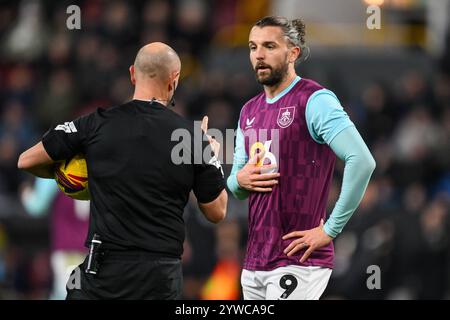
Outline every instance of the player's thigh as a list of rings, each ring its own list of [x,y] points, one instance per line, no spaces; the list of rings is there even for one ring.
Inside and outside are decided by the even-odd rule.
[[[331,274],[331,269],[315,267],[287,266],[270,271],[270,276],[268,276],[266,285],[267,287],[266,300],[318,300],[326,287]]]
[[[265,300],[266,290],[265,288],[257,277],[257,272],[244,269],[243,268],[241,276],[241,283],[243,294],[244,300]]]
[[[306,297],[307,300],[317,300],[321,297],[327,286],[332,273],[332,269],[327,268],[313,267],[310,272],[307,288]]]
[[[270,271],[265,284],[267,288],[266,297],[267,300],[304,300],[306,297],[306,287],[307,271],[301,268],[296,268],[289,266],[287,267],[283,267]]]

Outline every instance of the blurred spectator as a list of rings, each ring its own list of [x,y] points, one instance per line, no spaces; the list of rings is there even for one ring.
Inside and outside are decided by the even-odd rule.
[[[191,195],[185,211],[185,217],[187,228],[185,246],[185,250],[183,256],[183,274],[184,282],[183,299],[199,299],[201,289],[205,284],[214,267],[216,261],[215,244],[216,246],[215,231],[215,226],[207,221],[197,207],[195,197]]]
[[[0,137],[13,137],[13,139],[17,141],[17,148],[16,152],[21,150],[29,146],[31,140],[32,142],[36,137],[34,129],[34,124],[32,120],[27,116],[25,109],[26,109],[23,105],[19,100],[11,100],[6,102],[3,109],[1,113],[0,124]]]
[[[240,231],[238,221],[234,219],[229,219],[226,222],[222,223],[216,228],[217,242],[217,262],[208,280],[203,287],[201,293],[201,298],[205,300],[236,300],[242,298],[241,294],[240,283],[241,263],[242,255],[239,248],[240,240]]]
[[[0,137],[0,195],[14,196],[17,194],[19,185],[21,180],[21,175],[16,169],[16,160],[20,152],[17,140],[12,136],[4,135]]]
[[[6,43],[6,55],[19,61],[29,61],[38,57],[44,49],[46,45],[46,32],[43,24],[41,2],[37,0],[20,1],[19,14],[15,21],[15,25],[9,33]]]
[[[47,86],[44,88],[43,93],[42,102],[38,110],[40,121],[44,128],[48,128],[52,125],[55,125],[71,119],[76,103],[76,93],[71,73],[67,70],[63,69],[59,69],[50,74]]]
[[[146,1],[144,8],[142,12],[142,17],[143,23],[146,28],[160,27],[165,29],[169,26],[172,10],[171,5],[169,1],[159,0],[152,1]]]
[[[53,279],[53,284],[50,298],[56,300],[64,300],[66,295],[66,284],[69,278],[70,273],[74,267],[82,263],[87,252],[84,246],[84,242],[87,235],[89,214],[89,201],[82,201],[74,200],[59,191],[54,180],[37,178],[32,186],[27,186],[22,190],[21,199],[23,205],[29,215],[36,218],[51,213],[50,222],[51,253],[50,260]]]
[[[364,109],[359,111],[365,112],[364,121],[363,125],[365,129],[365,135],[370,143],[373,143],[377,139],[384,138],[391,134],[394,127],[394,121],[396,120],[396,116],[391,107],[392,105],[390,101],[388,101],[388,94],[386,89],[379,83],[371,83],[362,93],[362,101]]]

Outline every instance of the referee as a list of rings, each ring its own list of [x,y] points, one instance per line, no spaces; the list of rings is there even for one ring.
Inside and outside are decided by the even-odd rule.
[[[18,167],[40,177],[54,178],[54,163],[82,153],[86,158],[89,174],[89,188],[91,196],[91,214],[86,245],[91,252],[73,275],[79,270],[80,277],[79,286],[73,289],[67,288],[67,299],[179,299],[182,292],[182,277],[181,258],[185,233],[183,211],[192,189],[196,195],[199,207],[209,221],[216,223],[224,219],[226,213],[227,197],[221,166],[213,158],[206,159],[194,155],[194,142],[187,144],[191,160],[177,165],[171,160],[172,149],[180,142],[171,140],[172,132],[177,129],[185,129],[194,138],[194,125],[170,110],[180,74],[181,62],[175,51],[164,43],[151,43],[140,49],[130,70],[131,81],[135,88],[133,100],[121,105],[106,109],[99,108],[94,112],[49,130],[39,143],[22,153],[18,162]],[[216,155],[219,147],[215,140],[210,140]],[[208,122],[206,116],[202,128],[206,131]],[[209,143],[204,136],[203,150]],[[195,163],[193,159],[201,159],[201,163]]]

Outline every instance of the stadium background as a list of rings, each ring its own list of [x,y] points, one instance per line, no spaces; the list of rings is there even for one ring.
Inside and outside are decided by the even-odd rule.
[[[377,167],[363,201],[344,231],[336,240],[336,266],[324,298],[331,299],[450,299],[450,218],[449,213],[450,179],[450,41],[449,25],[450,7],[448,0],[334,0],[257,0],[203,1],[199,0],[147,1],[22,1],[0,1],[0,299],[48,299],[52,279],[49,257],[49,217],[32,218],[26,213],[20,201],[20,191],[34,179],[16,169],[18,154],[37,141],[50,125],[69,120],[96,107],[113,105],[128,100],[133,90],[128,77],[128,69],[139,47],[148,42],[163,41],[175,48],[182,58],[182,79],[176,94],[176,112],[198,121],[205,114],[210,117],[210,128],[235,128],[242,104],[261,89],[256,82],[249,63],[247,43],[249,30],[254,22],[265,15],[273,14],[304,18],[307,26],[307,39],[312,51],[311,59],[298,67],[300,76],[314,79],[335,92],[367,142],[377,161]],[[185,279],[184,299],[239,298],[239,274],[246,241],[246,204],[230,198],[227,219],[217,227],[205,221],[192,201],[186,207],[187,237],[183,259]],[[381,30],[369,30],[366,25],[368,4],[381,4]],[[66,7],[77,3],[81,9],[81,30],[68,30]],[[369,290],[366,285],[369,265],[378,265],[381,270],[381,290]],[[338,163],[330,200],[329,212],[337,196],[343,170],[342,163]],[[232,148],[229,142],[223,148]]]

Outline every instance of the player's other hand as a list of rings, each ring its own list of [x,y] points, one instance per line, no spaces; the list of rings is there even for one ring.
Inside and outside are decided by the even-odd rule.
[[[303,231],[294,231],[290,233],[283,236],[282,239],[285,240],[292,238],[298,238],[291,242],[284,252],[287,256],[291,256],[300,250],[308,248],[301,258],[299,262],[303,263],[307,260],[313,251],[329,244],[333,240],[323,229],[324,222],[322,218],[319,226],[315,228],[309,230]]]
[[[278,177],[281,175],[278,173],[261,173],[266,172],[276,167],[275,165],[260,165],[261,159],[263,160],[264,152],[260,152],[255,154],[248,162],[237,174],[237,180],[240,187],[252,192],[271,192],[273,187],[278,184]]]
[[[219,158],[220,147],[220,143],[215,139],[209,135],[207,134],[208,126],[208,116],[204,116],[202,120],[201,128],[207,137],[211,145],[212,150],[217,159]]]

